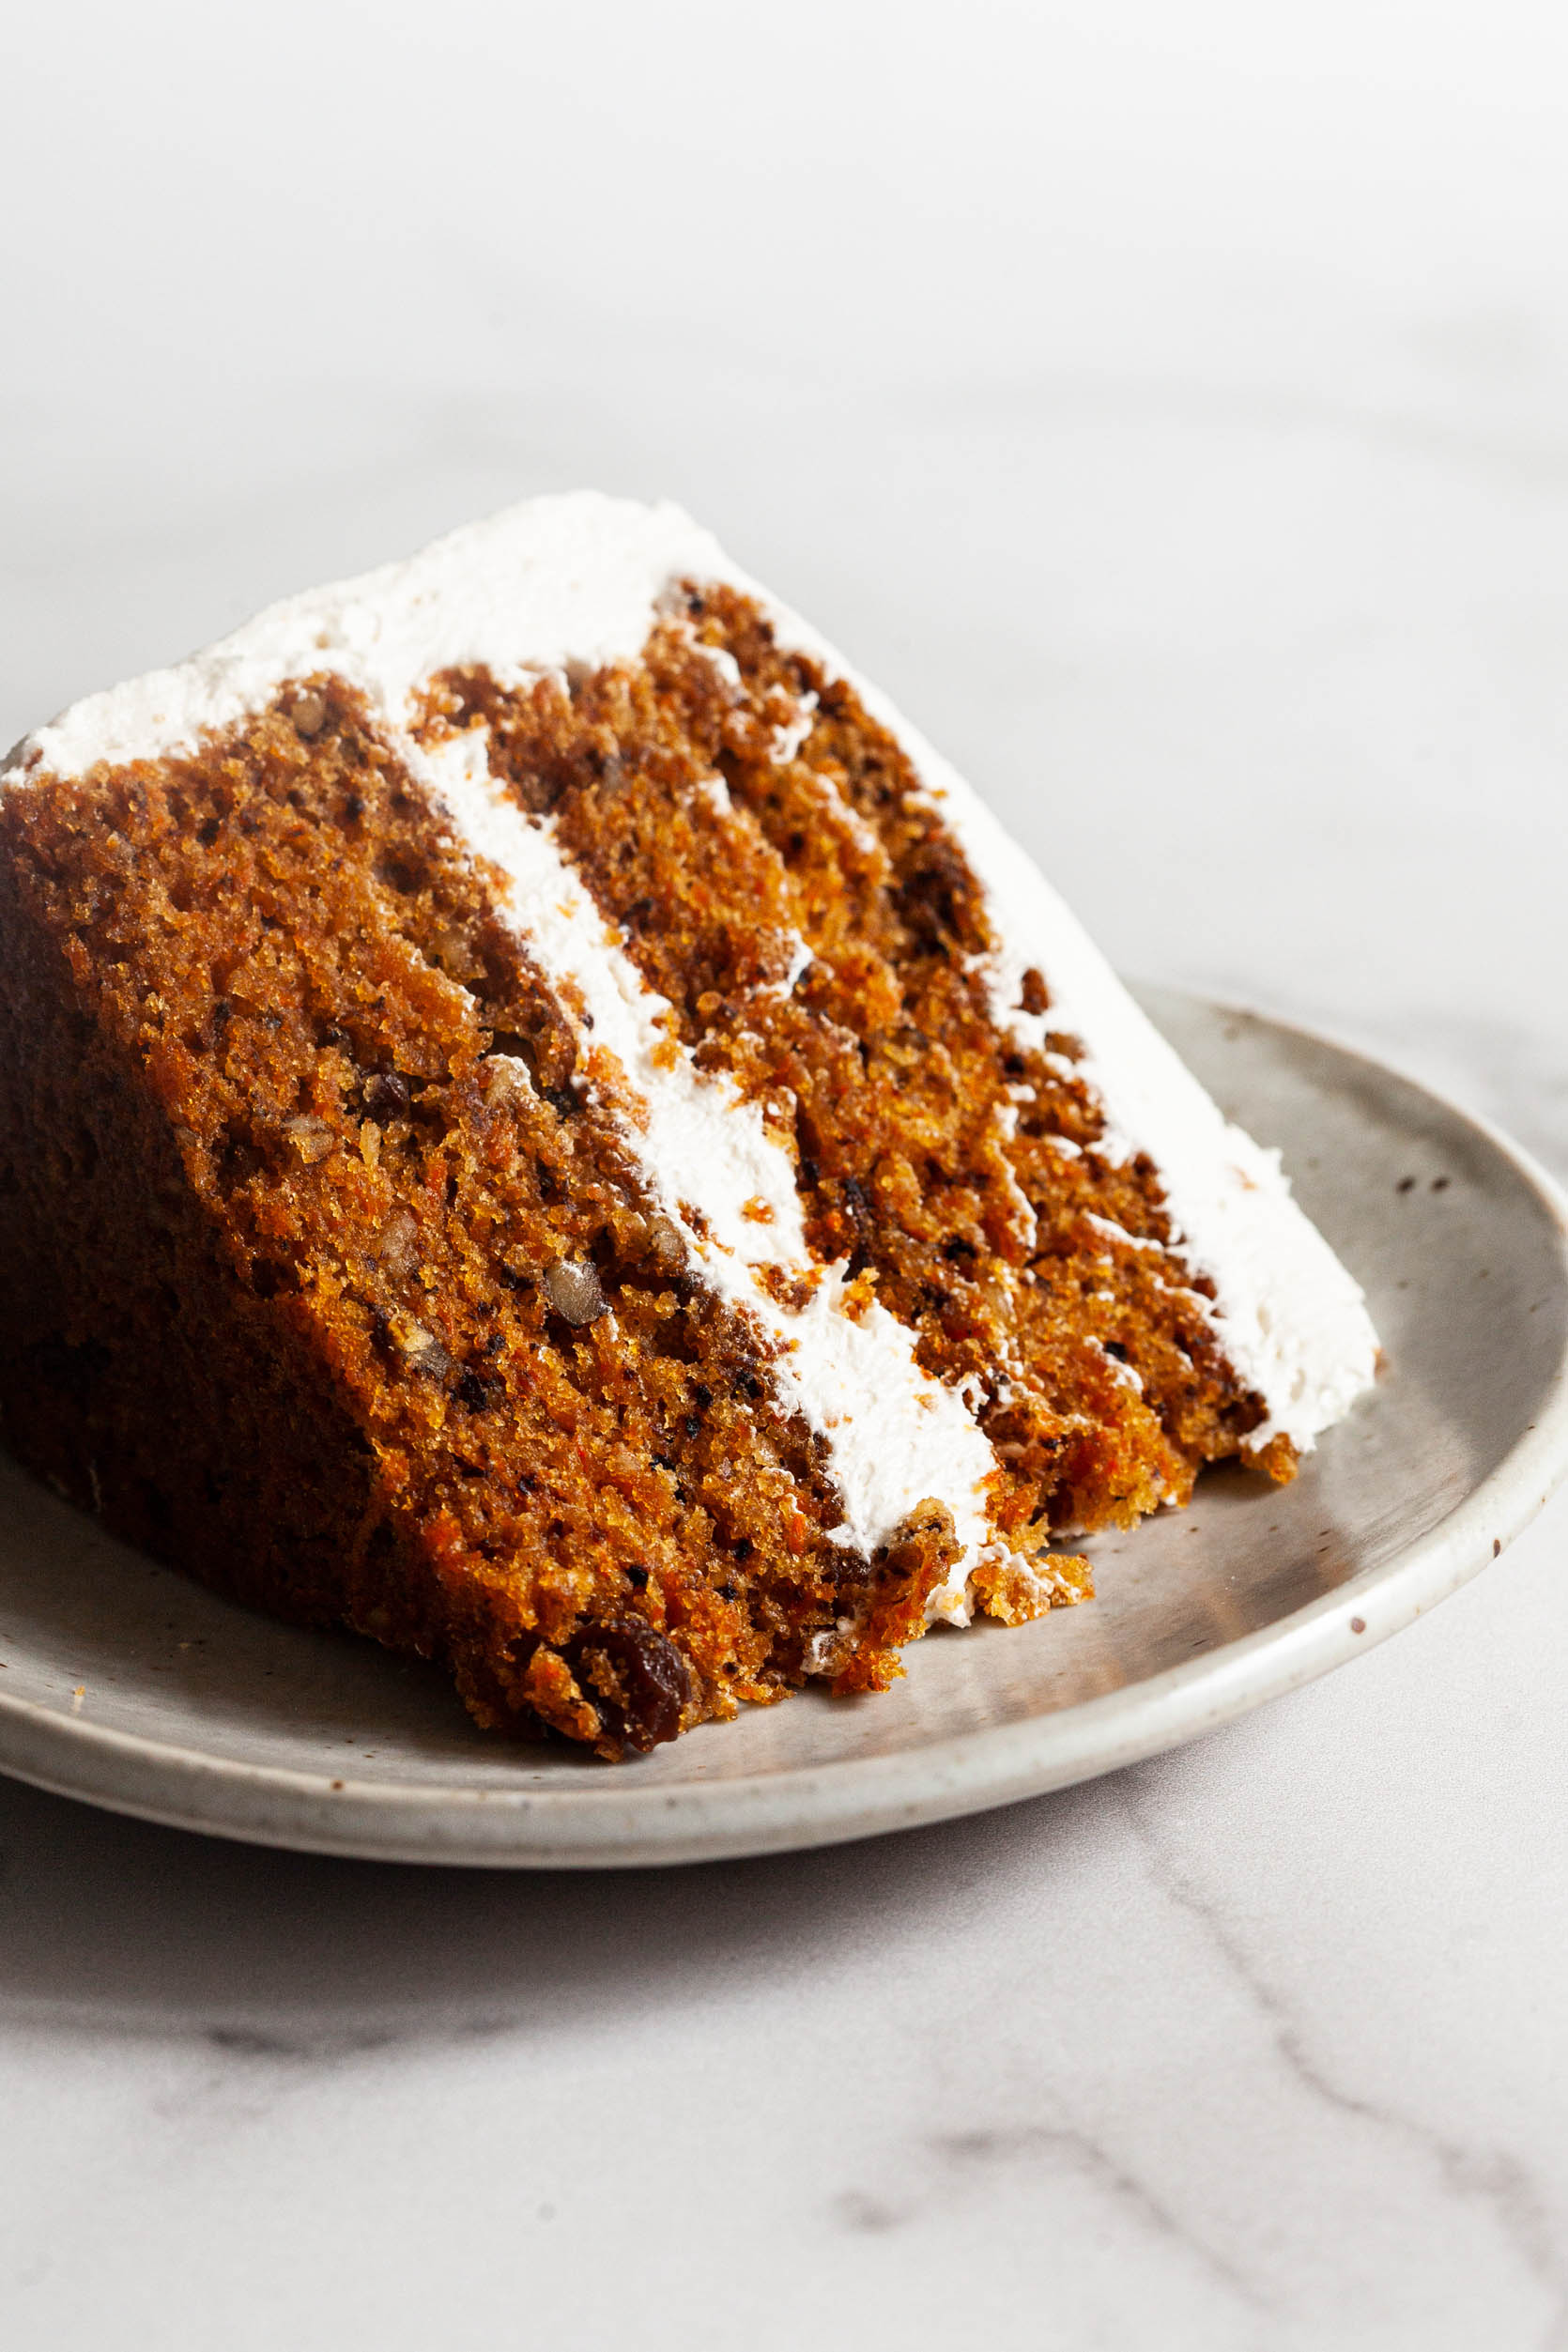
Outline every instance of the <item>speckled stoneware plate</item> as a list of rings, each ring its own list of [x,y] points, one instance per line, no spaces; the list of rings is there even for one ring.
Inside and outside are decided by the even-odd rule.
[[[1281,1145],[1302,1202],[1366,1287],[1388,1360],[1379,1384],[1283,1491],[1235,1470],[1210,1474],[1192,1507],[1093,1544],[1099,1597],[1022,1629],[939,1630],[910,1652],[908,1678],[886,1696],[837,1702],[815,1691],[617,1767],[485,1738],[470,1725],[441,1678],[346,1637],[313,1636],[250,1616],[131,1552],[0,1460],[0,1768],[62,1793],[170,1823],[265,1843],[407,1861],[522,1867],[637,1865],[735,1855],[842,1840],[992,1806],[1091,1776],[1192,1737],[1322,1672],[1398,1629],[1481,1568],[1531,1518],[1568,1463],[1568,1222],[1554,1185],[1507,1141],[1406,1080],[1311,1035],[1170,993],[1145,993],[1149,1010],[1223,1105],[1262,1141]]]

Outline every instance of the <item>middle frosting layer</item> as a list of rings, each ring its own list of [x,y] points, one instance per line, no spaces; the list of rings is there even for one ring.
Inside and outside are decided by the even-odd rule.
[[[844,1267],[815,1265],[806,1238],[792,1160],[725,1074],[706,1075],[672,1036],[667,1002],[646,984],[555,843],[549,819],[527,816],[489,771],[486,730],[472,729],[422,749],[401,735],[396,748],[438,798],[468,848],[505,877],[500,910],[547,979],[590,1017],[584,1043],[590,1081],[599,1055],[603,1083],[626,1083],[625,1127],[651,1192],[683,1233],[703,1277],[719,1296],[752,1318],[771,1343],[779,1390],[823,1442],[827,1469],[843,1500],[842,1544],[868,1556],[893,1538],[919,1505],[934,1498],[950,1510],[962,1556],[930,1604],[931,1614],[967,1622],[967,1578],[990,1543],[986,1486],[998,1466],[991,1446],[959,1391],[931,1378],[915,1363],[913,1334],[876,1300],[848,1297]],[[806,1295],[798,1307],[776,1295],[790,1288]]]

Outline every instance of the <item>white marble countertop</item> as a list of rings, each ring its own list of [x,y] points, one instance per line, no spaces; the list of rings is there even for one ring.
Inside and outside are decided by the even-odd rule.
[[[1568,1176],[1568,35],[1542,3],[1314,8],[802,4],[767,18],[700,0],[558,9],[278,0],[265,13],[79,5],[8,31],[7,202],[0,209],[0,744],[76,694],[205,641],[272,594],[375,561],[515,495],[580,482],[681,498],[885,684],[992,795],[1127,967],[1294,1014],[1377,1051],[1502,1122]],[[723,1868],[576,1880],[447,1875],[267,1854],[131,1824],[0,1782],[0,2326],[8,2344],[154,2352],[441,2344],[1247,2347],[1545,2347],[1568,2345],[1568,1657],[1562,1497],[1496,1569],[1387,1648],[1200,1745],[1057,1798],[862,1847]]]

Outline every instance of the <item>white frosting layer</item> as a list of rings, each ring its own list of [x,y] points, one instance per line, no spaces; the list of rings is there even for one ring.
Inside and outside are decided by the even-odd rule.
[[[684,1049],[671,1054],[669,1002],[649,988],[556,845],[549,823],[529,818],[488,773],[487,730],[479,728],[423,752],[406,741],[399,748],[431,787],[470,848],[503,870],[510,887],[504,908],[546,976],[576,994],[592,1016],[593,1048],[612,1054],[646,1107],[646,1123],[629,1132],[646,1180],[665,1214],[681,1227],[704,1276],[720,1296],[750,1315],[781,1350],[773,1366],[784,1395],[823,1438],[844,1512],[838,1538],[856,1551],[874,1551],[928,1496],[948,1501],[969,1567],[987,1541],[984,1482],[996,1468],[992,1450],[959,1394],[919,1371],[909,1330],[875,1301],[858,1318],[843,1311],[843,1268],[823,1269],[803,1313],[781,1307],[758,1277],[762,1266],[812,1272],[792,1161],[728,1074],[702,1074]]]
[[[731,574],[715,540],[670,503],[651,507],[589,493],[538,500],[453,533],[410,559],[276,604],[227,638],[183,662],[85,699],[17,746],[17,760],[69,776],[100,761],[157,759],[263,707],[283,680],[330,670],[349,678],[396,725],[420,684],[445,667],[486,666],[504,681],[525,672],[631,657],[647,638],[655,601],[672,576]]]
[[[778,1308],[751,1269],[807,1263],[792,1165],[727,1082],[699,1074],[686,1055],[659,1055],[664,1010],[576,881],[548,833],[492,786],[477,732],[426,758],[405,731],[418,689],[443,667],[487,666],[504,684],[535,672],[636,656],[672,578],[725,579],[761,602],[783,641],[847,681],[900,742],[986,889],[999,945],[988,975],[995,1018],[1033,1047],[1053,1028],[1081,1040],[1081,1071],[1102,1098],[1111,1156],[1145,1151],[1158,1166],[1185,1263],[1214,1282],[1216,1335],[1237,1374],[1268,1402],[1268,1426],[1306,1449],[1373,1378],[1376,1342],[1358,1287],[1293,1202],[1277,1159],[1228,1123],[1133,1003],[1064,904],[958,775],[816,634],[728,561],[713,539],[670,504],[649,508],[588,493],[536,500],[454,533],[407,561],[279,604],[203,654],[82,701],[23,744],[1,783],[187,749],[266,703],[284,681],[331,669],[359,685],[469,840],[509,876],[512,914],[546,972],[576,988],[594,1016],[594,1042],[614,1052],[649,1108],[638,1147],[652,1186],[690,1236],[709,1280],[780,1342],[784,1389],[824,1438],[844,1503],[844,1542],[870,1550],[926,1496],[947,1501],[966,1547],[963,1566],[932,1605],[940,1614],[965,1618],[964,1576],[984,1540],[983,1482],[995,1461],[963,1398],[919,1373],[907,1331],[878,1305],[856,1320],[842,1310],[842,1271],[828,1269],[803,1314]],[[1048,1017],[1018,1010],[1023,971],[1040,971],[1053,999]],[[761,1199],[772,1222],[744,1218],[743,1203]],[[683,1201],[702,1213],[705,1238],[681,1210]]]

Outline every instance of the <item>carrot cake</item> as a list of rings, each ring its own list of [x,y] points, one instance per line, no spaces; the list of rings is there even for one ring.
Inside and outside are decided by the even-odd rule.
[[[1187,1500],[1202,1466],[1234,1456],[1280,1480],[1372,1378],[1376,1344],[1358,1287],[1293,1202],[1276,1159],[1226,1122],[980,800],[882,697],[680,512],[583,494],[529,502],[382,571],[279,605],[202,655],[81,702],[16,747],[0,789],[0,1405],[12,1452],[124,1536],[247,1603],[440,1661],[481,1725],[560,1734],[614,1759],[821,1677],[841,1693],[884,1687],[902,1647],[935,1620],[1029,1619],[1088,1590],[1073,1536]]]

